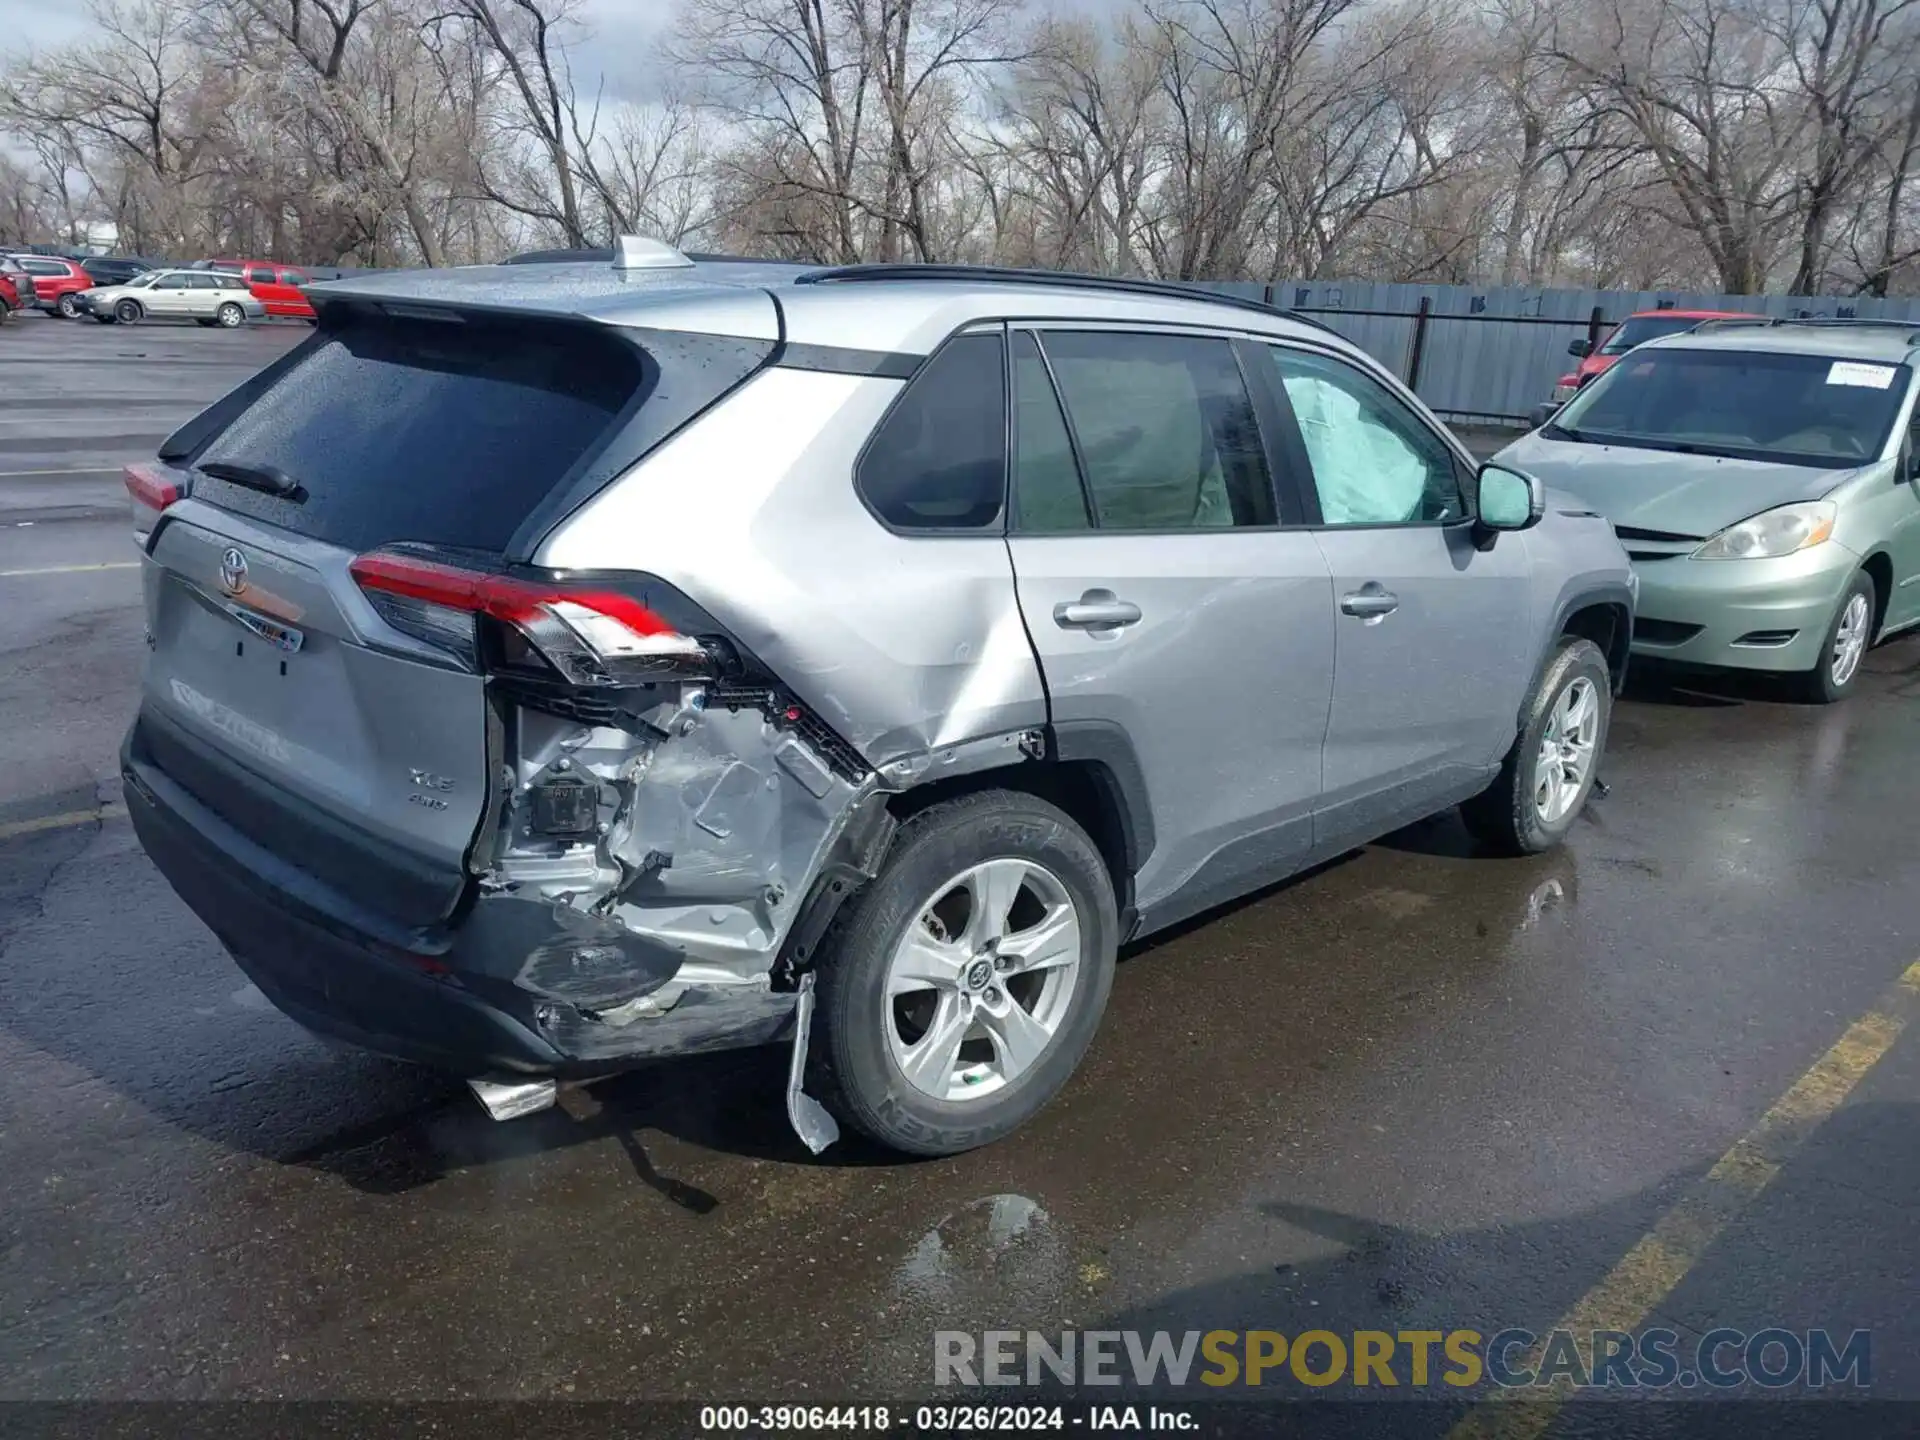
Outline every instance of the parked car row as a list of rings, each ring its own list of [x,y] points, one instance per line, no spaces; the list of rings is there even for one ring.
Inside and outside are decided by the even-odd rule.
[[[191,318],[208,325],[238,326],[252,319],[277,318],[314,320],[314,311],[303,290],[313,279],[308,271],[274,262],[238,259],[214,259],[176,267],[129,257],[92,257],[81,259],[33,254],[0,256],[0,317],[19,309],[36,308],[69,320],[88,314],[103,323],[131,323],[147,318]]]

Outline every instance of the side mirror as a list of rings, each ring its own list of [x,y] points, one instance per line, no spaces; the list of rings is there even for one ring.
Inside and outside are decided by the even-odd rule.
[[[1549,422],[1561,407],[1557,402],[1543,402],[1531,408],[1528,418],[1529,430],[1537,430]]]
[[[1567,353],[1574,358],[1585,358],[1591,354],[1594,348],[1593,343],[1590,339],[1581,338],[1570,341],[1567,347]]]
[[[1910,449],[1906,457],[1904,469],[1904,478],[1911,481],[1920,482],[1920,443],[1916,443]]]
[[[1535,477],[1490,461],[1479,469],[1477,480],[1477,517],[1480,528],[1491,535],[1506,531],[1521,531],[1538,524],[1544,514],[1545,496],[1543,483]]]

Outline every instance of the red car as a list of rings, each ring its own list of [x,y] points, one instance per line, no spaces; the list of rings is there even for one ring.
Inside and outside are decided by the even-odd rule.
[[[21,308],[22,298],[12,275],[4,271],[0,271],[0,320],[5,320],[15,311]]]
[[[262,260],[218,259],[209,262],[209,268],[240,273],[246,281],[249,291],[264,304],[269,317],[295,318],[313,321],[317,315],[301,288],[312,283],[312,276],[297,268]]]
[[[1665,309],[1633,313],[1613,329],[1596,350],[1587,339],[1576,339],[1568,344],[1568,353],[1581,361],[1577,370],[1560,378],[1553,393],[1553,402],[1557,405],[1572,397],[1579,389],[1604,372],[1622,355],[1638,345],[1663,336],[1685,332],[1707,320],[1753,318],[1750,312],[1725,312],[1702,310]]]
[[[77,262],[65,258],[41,255],[23,254],[11,257],[31,278],[35,294],[31,297],[21,296],[23,301],[66,318],[74,318],[79,312],[72,297],[94,286],[95,282]]]

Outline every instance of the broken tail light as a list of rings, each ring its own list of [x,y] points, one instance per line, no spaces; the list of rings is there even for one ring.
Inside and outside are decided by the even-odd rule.
[[[634,685],[666,679],[710,675],[715,668],[712,655],[700,639],[685,634],[630,595],[606,585],[537,580],[473,570],[390,550],[359,556],[349,567],[355,580],[381,617],[400,631],[458,656],[471,667],[478,668],[478,621],[484,616],[498,622],[571,685],[586,687]]]

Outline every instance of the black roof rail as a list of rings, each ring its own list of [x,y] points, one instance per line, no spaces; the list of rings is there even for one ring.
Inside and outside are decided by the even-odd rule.
[[[1206,301],[1285,318],[1332,335],[1338,333],[1325,323],[1259,299],[1201,288],[1203,282],[1181,282],[1025,268],[943,263],[866,263],[823,268],[795,277],[796,285],[866,281],[991,281],[1082,289],[1098,289],[1156,297]]]
[[[1720,317],[1705,319],[1692,326],[1686,333],[1695,334],[1704,333],[1724,328],[1753,327],[1766,327],[1775,324],[1773,317],[1756,314],[1751,316],[1731,317]]]
[[[614,257],[614,251],[609,248],[562,248],[533,251],[514,255],[499,263],[510,265],[587,262],[610,262]]]

